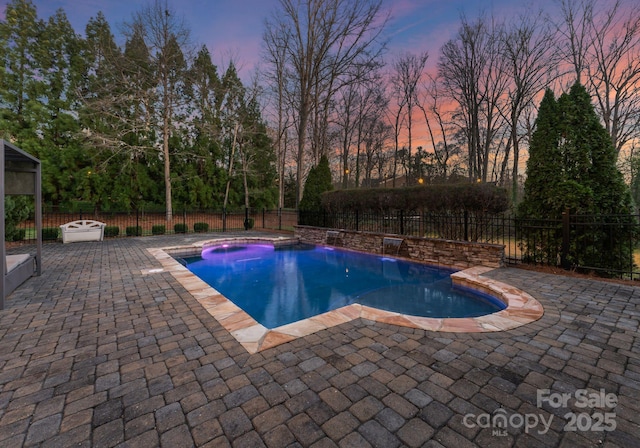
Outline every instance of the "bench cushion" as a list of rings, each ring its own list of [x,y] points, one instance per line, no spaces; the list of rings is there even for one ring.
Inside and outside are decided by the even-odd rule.
[[[6,255],[6,261],[7,271],[8,273],[15,269],[21,264],[27,261],[31,258],[31,254],[17,254],[13,255]]]

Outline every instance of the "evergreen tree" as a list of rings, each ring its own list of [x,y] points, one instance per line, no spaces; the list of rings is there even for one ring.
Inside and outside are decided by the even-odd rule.
[[[37,133],[42,111],[41,96],[44,90],[41,66],[42,49],[39,45],[38,41],[45,24],[37,18],[36,8],[30,0],[13,0],[6,7],[5,18],[0,24],[0,132],[5,139],[20,142],[21,147],[38,157],[40,145]]]
[[[30,197],[22,195],[14,196],[7,196],[4,197],[5,217],[5,241],[18,241],[24,239],[25,235],[25,229],[19,227],[19,224],[23,222],[31,215],[33,215],[33,202]]]
[[[116,45],[108,24],[99,13],[98,18],[89,20],[86,31],[87,39],[85,46],[87,65],[83,95],[83,105],[80,116],[86,130],[87,144],[95,150],[95,170],[99,175],[94,177],[95,201],[103,209],[133,209],[142,207],[145,203],[162,204],[164,199],[160,190],[162,183],[162,161],[157,156],[157,122],[154,115],[156,99],[154,72],[149,49],[144,39],[144,28],[138,24],[134,24],[122,51]]]
[[[221,90],[218,97],[220,108],[220,139],[224,152],[223,160],[226,167],[226,183],[223,207],[234,206],[240,206],[244,203],[242,192],[242,179],[236,177],[235,173],[239,164],[241,167],[241,152],[237,149],[244,144],[245,137],[244,118],[245,110],[244,110],[246,90],[239,77],[234,63],[232,61],[221,78]]]
[[[42,55],[41,60],[42,72],[41,76],[44,86],[42,98],[42,121],[40,127],[43,143],[43,150],[40,155],[43,162],[43,181],[44,199],[48,202],[71,204],[77,201],[93,202],[92,169],[91,153],[84,147],[80,139],[80,124],[76,113],[79,107],[78,91],[82,77],[86,70],[81,51],[82,40],[75,32],[62,9],[58,9],[47,21],[40,36],[39,43],[39,50]]]
[[[99,12],[95,18],[90,18],[85,29],[86,38],[83,42],[82,55],[85,62],[85,70],[80,87],[82,104],[79,109],[80,126],[84,129],[85,147],[92,148],[88,151],[93,169],[90,177],[93,203],[102,210],[127,210],[132,202],[123,188],[122,181],[131,177],[128,170],[131,166],[117,141],[118,118],[121,114],[118,105],[113,99],[116,93],[122,90],[118,66],[122,59],[120,48],[116,44],[110,26],[102,12]]]
[[[589,211],[604,215],[629,214],[632,208],[630,193],[616,164],[616,152],[608,132],[601,124],[585,88],[579,84],[574,84],[569,93],[569,111],[576,111],[573,116],[567,111],[562,121],[566,133],[572,132],[574,136],[574,142],[571,146],[576,148],[576,152],[581,155],[577,164],[580,174],[584,173],[586,177],[583,182],[592,192],[592,204]]]
[[[524,198],[518,209],[518,215],[522,218],[531,218],[559,220],[566,209],[572,214],[594,215],[610,220],[603,226],[577,224],[572,227],[570,257],[568,261],[578,266],[604,267],[612,271],[632,268],[631,242],[635,232],[632,223],[632,203],[630,194],[616,165],[615,149],[606,131],[599,121],[585,88],[576,82],[569,92],[562,95],[556,103],[552,92],[548,90],[541,103],[535,131],[531,141]],[[553,262],[557,259],[562,239],[561,228],[552,235],[542,235],[540,230],[529,230],[525,232],[526,243],[525,256],[538,261]]]
[[[0,23],[0,134],[42,160],[44,201],[57,205],[71,205],[80,200],[104,210],[131,209],[151,203],[166,206],[167,220],[171,220],[171,185],[175,183],[180,206],[219,207],[225,203],[225,184],[229,181],[229,202],[239,207],[244,202],[254,207],[271,207],[275,202],[275,176],[273,150],[257,99],[248,97],[233,62],[221,79],[207,49],[203,46],[192,65],[188,68],[188,31],[161,0],[141,10],[125,28],[125,43],[120,49],[103,14],[99,13],[87,23],[84,39],[75,33],[62,8],[45,21],[39,19],[32,0],[11,0]]]
[[[317,166],[311,168],[305,182],[302,199],[299,205],[301,211],[319,212],[322,211],[321,194],[327,191],[331,191],[333,187],[332,185],[331,174],[329,164],[327,157],[324,154],[320,159]]]
[[[549,210],[558,209],[553,203],[556,199],[553,191],[561,181],[562,170],[560,169],[562,158],[558,147],[559,133],[557,126],[558,116],[558,106],[552,91],[548,88],[540,104],[538,116],[536,122],[536,129],[532,136],[529,149],[529,158],[527,164],[527,177],[525,181],[525,194],[523,200],[519,205],[518,211],[520,215],[530,218],[551,218]]]
[[[222,88],[220,79],[207,47],[203,45],[197,54],[187,74],[187,92],[191,106],[189,125],[189,135],[183,137],[190,143],[190,148],[185,148],[180,157],[174,161],[175,171],[181,174],[175,184],[175,196],[178,204],[202,208],[222,208],[225,172],[218,162],[223,158],[219,138],[220,132],[219,103],[218,99]]]
[[[242,109],[242,132],[239,149],[245,196],[245,207],[263,208],[274,207],[277,202],[277,189],[276,185],[277,173],[275,168],[276,160],[275,152],[271,140],[267,134],[267,129],[261,115],[259,105],[255,97],[245,99]]]

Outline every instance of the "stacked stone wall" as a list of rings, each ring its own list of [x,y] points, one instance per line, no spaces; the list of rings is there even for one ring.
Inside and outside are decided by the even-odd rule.
[[[327,245],[376,254],[395,256],[433,265],[464,269],[475,266],[483,266],[495,268],[504,267],[504,246],[495,244],[447,240],[385,234],[369,232],[362,232],[306,226],[295,226],[295,235],[300,241],[320,245]]]

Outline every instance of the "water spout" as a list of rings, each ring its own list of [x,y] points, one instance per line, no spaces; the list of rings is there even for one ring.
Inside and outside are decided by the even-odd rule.
[[[404,240],[401,238],[388,237],[384,237],[383,240],[383,250],[382,252],[384,256],[386,254],[398,256],[402,243]]]
[[[328,230],[326,233],[326,244],[329,245],[337,245],[338,242],[340,238],[340,232],[338,231],[332,230]]]

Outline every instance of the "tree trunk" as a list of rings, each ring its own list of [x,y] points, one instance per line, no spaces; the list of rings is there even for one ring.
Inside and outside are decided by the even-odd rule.
[[[225,195],[223,205],[223,209],[226,209],[228,202],[228,197],[230,189],[231,176],[233,171],[233,164],[237,137],[238,127],[238,123],[236,123],[234,131],[234,135],[229,163],[228,174],[225,191]]]
[[[172,205],[171,172],[171,168],[169,156],[169,134],[170,122],[169,117],[165,113],[163,128],[163,144],[164,166],[165,193],[166,211],[166,220],[169,225],[172,220]]]

